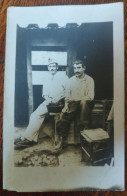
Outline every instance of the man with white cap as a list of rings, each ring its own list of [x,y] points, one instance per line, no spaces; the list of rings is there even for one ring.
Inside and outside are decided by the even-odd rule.
[[[37,143],[38,140],[39,130],[48,112],[47,106],[51,103],[59,103],[60,100],[64,99],[65,95],[65,90],[66,82],[68,79],[67,75],[62,74],[62,76],[58,70],[58,63],[56,62],[52,62],[48,65],[48,69],[49,73],[46,81],[44,82],[43,87],[43,93],[42,97],[44,98],[44,102],[38,106],[38,108],[31,114],[28,126],[23,136],[15,140],[15,149],[22,149],[30,146]]]

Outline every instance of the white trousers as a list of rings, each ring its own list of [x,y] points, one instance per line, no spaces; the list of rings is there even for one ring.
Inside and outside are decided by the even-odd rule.
[[[40,104],[38,108],[31,114],[28,126],[24,134],[24,137],[29,140],[32,141],[33,141],[37,142],[39,133],[39,130],[45,118],[45,115],[48,113],[47,106],[48,105],[46,101],[45,101],[41,104]]]

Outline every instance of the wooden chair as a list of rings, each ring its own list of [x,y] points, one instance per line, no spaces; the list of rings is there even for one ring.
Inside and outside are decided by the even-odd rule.
[[[81,141],[82,157],[82,161],[88,161],[93,165],[103,165],[106,163],[110,162],[112,157],[113,157],[113,142],[114,138],[111,137],[107,128],[107,118],[111,108],[113,100],[95,100],[94,102],[94,106],[91,115],[91,129],[82,131],[81,134]],[[97,140],[96,134],[98,135],[98,139]]]
[[[81,133],[81,141],[82,157],[82,161],[89,161],[92,166],[99,165],[104,165],[105,163],[109,163],[111,161],[112,155],[111,144],[111,140],[107,132],[104,130],[100,128],[96,128],[98,129],[83,130]]]

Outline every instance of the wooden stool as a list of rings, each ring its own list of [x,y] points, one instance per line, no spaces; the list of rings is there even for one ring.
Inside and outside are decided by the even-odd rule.
[[[93,165],[91,166],[98,165],[103,165],[108,162],[111,161],[112,156],[111,141],[109,136],[107,132],[104,130],[100,128],[95,129],[83,130],[81,133],[81,141],[82,157],[82,161],[91,161],[89,162]]]
[[[54,144],[55,146],[58,140],[58,136],[56,128],[57,121],[59,120],[60,114],[64,106],[64,99],[62,99],[57,103],[51,103],[47,106],[49,115],[54,117]]]
[[[58,136],[56,128],[57,121],[59,120],[60,113],[56,113],[50,112],[49,115],[54,117],[54,144],[56,144],[58,137]]]

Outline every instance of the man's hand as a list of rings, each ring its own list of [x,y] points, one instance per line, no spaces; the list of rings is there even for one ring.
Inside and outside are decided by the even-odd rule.
[[[79,98],[75,99],[71,97],[71,100],[70,98],[66,98],[66,102],[70,103],[71,102],[80,101],[82,99],[77,99]]]
[[[69,103],[65,102],[65,105],[63,109],[62,108],[62,113],[64,113],[68,112],[68,104]]]
[[[50,96],[48,100],[51,101],[48,103],[55,103],[57,101],[53,98],[51,97]]]
[[[47,98],[48,100],[48,95],[43,95],[42,97],[46,100]]]
[[[47,104],[52,103],[56,102],[55,101],[55,99],[51,97],[47,96],[49,95],[44,95],[43,97],[47,103]]]
[[[76,99],[72,98],[70,98],[72,99],[66,98],[66,102],[70,103],[70,102],[83,101],[91,100],[90,97],[86,96],[83,96],[79,98],[77,97]]]

